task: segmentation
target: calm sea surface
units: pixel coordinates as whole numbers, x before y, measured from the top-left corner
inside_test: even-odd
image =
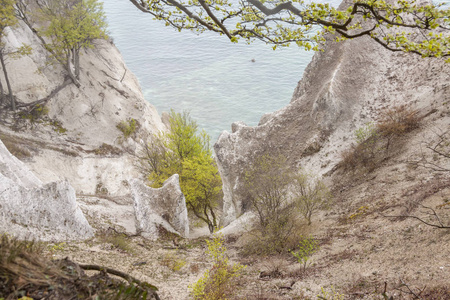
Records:
[[[272,51],[271,46],[258,42],[248,45],[242,41],[235,45],[224,37],[210,32],[198,35],[189,31],[180,32],[165,26],[163,22],[153,20],[151,15],[141,12],[127,0],[104,0],[104,8],[107,15],[110,33],[129,67],[139,79],[145,98],[156,107],[159,113],[173,109],[178,112],[188,110],[199,125],[207,131],[215,142],[222,130],[230,130],[231,122],[242,121],[249,125],[256,125],[263,114],[277,110],[289,103],[294,90],[313,54],[293,46]],[[320,2],[330,2],[337,6],[339,0],[326,0]],[[448,0],[440,1],[449,4]]]
[[[235,45],[224,37],[210,32],[198,35],[189,31],[180,32],[165,26],[163,22],[153,20],[151,15],[143,13],[126,0],[104,0],[104,7],[108,20],[110,34],[123,56],[128,67],[135,73],[139,80],[146,99],[156,107],[159,113],[173,109],[178,112],[188,110],[199,125],[207,131],[215,142],[222,130],[230,130],[231,122],[242,121],[249,125],[256,125],[263,114],[277,110],[289,103],[294,90],[313,54],[302,50],[294,46],[273,51],[271,46],[258,42],[248,45],[242,41]]]

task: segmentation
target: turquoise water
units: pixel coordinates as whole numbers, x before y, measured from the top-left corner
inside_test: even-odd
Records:
[[[243,42],[234,45],[224,37],[211,33],[197,34],[187,31],[179,32],[155,20],[148,14],[140,12],[128,0],[106,0],[104,6],[108,20],[110,34],[123,56],[127,65],[138,77],[146,100],[153,104],[160,114],[173,108],[177,112],[188,110],[199,125],[207,131],[215,142],[222,130],[229,130],[232,122],[243,121],[249,125],[256,125],[263,114],[277,110],[289,103],[294,90],[313,54],[293,46],[283,49],[272,50],[271,46],[256,42],[250,45]]]

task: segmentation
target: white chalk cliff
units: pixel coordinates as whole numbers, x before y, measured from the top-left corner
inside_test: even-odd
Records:
[[[84,239],[92,237],[93,229],[88,223],[76,201],[75,191],[66,181],[62,181],[44,184],[28,170],[26,166],[9,152],[0,140],[0,233],[6,233],[22,239],[37,239],[50,241]]]
[[[232,124],[232,132],[223,131],[214,147],[219,168],[223,180],[224,198],[224,208],[223,225],[227,225],[242,214],[245,209],[244,188],[243,181],[245,169],[258,154],[277,153],[286,156],[294,168],[300,167],[320,175],[326,174],[339,163],[343,151],[349,148],[354,139],[354,131],[365,124],[375,120],[381,109],[406,104],[419,111],[422,116],[435,109],[443,108],[450,97],[448,78],[450,78],[450,64],[444,62],[444,59],[425,58],[412,54],[390,52],[368,38],[360,38],[339,43],[334,42],[330,36],[322,52],[317,52],[310,63],[296,89],[289,105],[280,110],[262,117],[258,126],[251,127],[239,122]],[[448,125],[448,115],[443,119]]]

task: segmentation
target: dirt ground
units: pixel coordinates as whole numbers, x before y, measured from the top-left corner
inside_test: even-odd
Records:
[[[411,208],[409,213],[400,203],[402,198],[392,200],[381,195],[388,189],[379,189],[380,195],[371,192],[370,201],[361,197],[359,202],[344,192],[333,208],[314,217],[314,223],[300,234],[311,234],[320,244],[320,250],[312,256],[305,271],[290,253],[266,257],[245,257],[241,254],[245,235],[236,232],[225,237],[226,243],[231,261],[238,262],[246,266],[236,288],[237,293],[229,299],[317,299],[321,296],[329,295],[324,299],[384,299],[382,293],[397,299],[450,299],[450,229],[436,228],[425,224],[414,218],[392,217],[407,214],[413,215],[434,223],[438,221],[425,214],[430,212],[422,207]],[[152,242],[139,237],[120,236],[116,233],[103,231],[95,238],[86,242],[57,244],[49,247],[54,258],[68,257],[77,263],[102,265],[122,271],[158,287],[161,299],[189,299],[190,285],[197,281],[206,269],[211,267],[211,262],[206,254],[206,244],[203,237],[182,240],[169,238],[163,241]],[[433,208],[448,227],[450,218],[449,200],[450,192],[447,181],[433,181],[416,188],[410,187],[406,189],[413,196],[423,197],[421,204]],[[373,184],[382,180],[381,176],[376,179],[356,185],[351,190],[358,190],[360,195]]]

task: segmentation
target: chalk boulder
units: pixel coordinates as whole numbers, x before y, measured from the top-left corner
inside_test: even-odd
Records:
[[[130,184],[133,198],[138,231],[146,238],[154,240],[158,239],[161,227],[170,232],[178,234],[185,237],[189,237],[189,225],[185,198],[179,186],[179,174],[175,174],[165,181],[161,188],[153,188],[149,187],[139,180],[135,179],[130,180]]]
[[[86,239],[93,235],[93,231],[76,202],[75,190],[65,181],[54,182],[43,185],[39,179],[31,173],[23,163],[9,153],[4,145],[0,140],[0,233],[7,233],[22,239],[34,239],[48,241],[56,241]]]

